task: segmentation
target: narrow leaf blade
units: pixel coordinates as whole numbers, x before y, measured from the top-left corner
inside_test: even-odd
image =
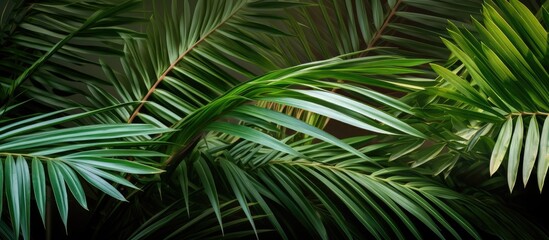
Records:
[[[546,121],[545,119],[543,129],[542,131],[540,141],[540,145],[537,170],[538,184],[540,192],[542,191],[544,184],[545,177],[546,177],[549,166],[549,116],[547,116]]]
[[[68,197],[66,188],[63,176],[60,172],[60,170],[56,164],[60,164],[53,161],[47,161],[48,173],[52,190],[54,195],[55,201],[60,215],[64,224],[66,230],[67,232],[68,209],[69,211],[68,201]]]
[[[526,186],[533,169],[538,153],[539,148],[540,136],[539,129],[536,117],[533,116],[530,121],[527,135],[526,139],[524,155],[523,160],[523,169],[522,173],[523,181],[524,186]]]
[[[522,149],[523,141],[523,135],[524,129],[522,117],[523,116],[519,115],[515,124],[515,128],[513,134],[510,146],[509,155],[507,176],[508,184],[511,193],[513,189],[517,178],[517,177],[520,160],[520,154]]]
[[[507,151],[511,137],[513,128],[512,123],[513,122],[512,118],[508,118],[501,129],[491,156],[490,163],[490,175],[493,175],[497,171],[503,160]]]
[[[40,160],[36,158],[33,158],[32,163],[32,179],[34,195],[38,210],[42,219],[43,223],[45,227],[45,217],[46,211],[45,213],[46,199],[46,184],[45,173],[44,168]]]

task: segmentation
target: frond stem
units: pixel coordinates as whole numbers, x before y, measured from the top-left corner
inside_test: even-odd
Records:
[[[541,115],[545,116],[549,116],[549,113],[541,112],[538,111],[534,112],[517,112],[511,113],[506,117],[518,116],[520,115],[525,116],[523,115],[530,116]]]

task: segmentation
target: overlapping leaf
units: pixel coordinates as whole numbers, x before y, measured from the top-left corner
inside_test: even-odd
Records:
[[[248,103],[252,100],[263,100],[270,99],[276,102],[280,99],[300,108],[295,102],[303,102],[303,108],[311,110],[311,106],[324,106],[325,108],[316,108],[312,111],[330,117],[342,119],[358,127],[386,134],[395,134],[388,129],[394,129],[399,132],[408,134],[415,137],[424,138],[423,134],[407,123],[379,110],[339,94],[332,93],[321,88],[332,88],[331,83],[320,77],[326,74],[338,75],[340,79],[358,83],[365,82],[401,88],[401,83],[389,81],[393,79],[405,80],[397,75],[418,72],[407,67],[425,62],[420,60],[404,60],[378,56],[344,60],[336,58],[297,66],[272,72],[241,84],[181,120],[173,126],[177,129],[185,127],[185,131],[171,135],[166,135],[167,138],[184,146],[189,146],[203,130],[208,128],[240,137],[265,144],[273,149],[282,150],[283,146],[274,139],[269,140],[265,134],[248,127],[235,125],[231,128],[232,123],[214,123],[222,118],[231,118],[254,124],[258,122],[271,122],[309,135],[315,133],[302,127],[294,127],[305,124],[297,119],[277,117],[272,120],[267,119],[264,115],[258,115],[251,108],[239,111],[237,115],[228,111]],[[173,154],[166,164],[181,161],[181,154],[187,147],[170,149]],[[315,135],[320,139],[336,142],[325,133]],[[320,90],[289,90],[289,88],[316,88]],[[389,68],[390,74],[386,78],[380,74],[387,74]],[[352,152],[353,150],[340,144],[340,146]],[[380,64],[387,68],[379,68]],[[377,77],[369,78],[370,74]],[[291,152],[287,147],[285,152]],[[325,110],[330,107],[334,110]],[[358,156],[363,156],[355,151]],[[321,129],[316,132],[321,133]]]

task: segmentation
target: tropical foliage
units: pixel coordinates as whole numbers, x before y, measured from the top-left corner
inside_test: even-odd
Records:
[[[293,238],[306,237],[322,238],[466,238],[543,239],[549,234],[530,209],[512,204],[515,198],[529,192],[526,185],[534,172],[541,193],[549,166],[549,87],[547,34],[549,15],[544,2],[509,0],[386,0],[306,1],[246,0],[224,1],[180,0],[167,1],[15,0],[0,3],[0,52],[0,237],[6,239],[57,237],[127,239],[182,238],[186,239],[259,237]],[[356,133],[338,138],[341,123]],[[524,187],[516,187],[516,180],[522,176]],[[65,226],[65,233],[54,230],[58,224]],[[79,207],[90,211],[74,214]]]

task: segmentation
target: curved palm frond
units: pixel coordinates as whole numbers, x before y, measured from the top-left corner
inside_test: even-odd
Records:
[[[286,10],[289,17],[288,24],[281,27],[296,37],[275,39],[264,37],[264,41],[278,49],[285,57],[274,60],[278,66],[289,66],[348,54],[353,52],[364,51],[359,56],[380,54],[427,58],[439,61],[445,61],[450,53],[439,38],[448,36],[446,29],[447,21],[469,25],[469,15],[477,16],[480,12],[481,0],[470,0],[457,3],[450,1],[405,1],[355,0],[338,1],[323,0],[310,2],[315,5],[302,8],[294,8]],[[307,111],[281,106],[277,104],[263,103],[264,106],[268,106],[298,117],[316,126],[323,128],[328,124],[329,119]],[[408,92],[391,89],[382,91],[394,96],[401,96]],[[417,80],[416,85],[424,87],[431,86],[435,82],[429,81],[422,81]],[[414,77],[436,77],[430,71]]]
[[[274,111],[248,106],[243,106],[254,100],[270,100],[315,112],[319,114],[338,119],[359,128],[383,134],[405,134],[423,139],[425,135],[407,123],[382,111],[342,95],[327,90],[335,87],[362,89],[350,83],[367,83],[400,89],[407,89],[406,82],[413,81],[399,75],[419,72],[408,67],[424,63],[424,60],[402,59],[389,57],[377,56],[346,60],[338,59],[333,59],[301,65],[290,68],[272,72],[252,80],[242,83],[208,104],[194,112],[175,124],[173,128],[186,130],[172,135],[167,134],[166,138],[183,146],[169,150],[173,155],[165,163],[169,165],[182,159],[186,153],[204,130],[212,130],[225,133],[264,144],[274,149],[297,155],[299,154],[279,141],[261,132],[242,125],[236,125],[226,121],[218,121],[228,117],[253,124],[259,122],[270,122],[335,144],[361,157],[365,156],[346,146],[324,132],[299,120]],[[326,77],[350,80],[348,84],[335,84],[324,79]],[[368,97],[375,96],[373,92],[363,87],[363,92],[358,93]],[[392,98],[394,104],[406,105]]]

